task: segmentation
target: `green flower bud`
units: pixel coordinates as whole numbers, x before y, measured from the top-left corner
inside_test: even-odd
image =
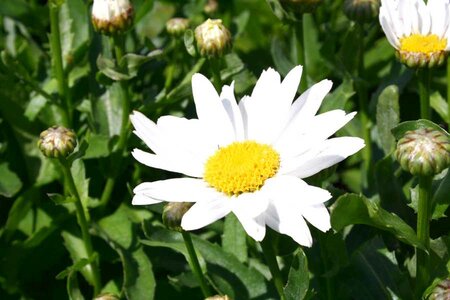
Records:
[[[440,51],[429,53],[430,54],[419,52],[411,52],[407,51],[397,50],[396,52],[396,56],[400,62],[406,65],[411,68],[432,68],[442,66],[446,60],[447,52],[445,51]]]
[[[65,157],[72,153],[77,144],[76,137],[75,133],[70,129],[65,128],[60,126],[54,126],[42,132],[38,141],[38,147],[46,157],[54,158]]]
[[[166,204],[163,210],[162,219],[165,226],[169,229],[176,231],[182,232],[183,230],[181,226],[181,222],[184,215],[190,208],[192,205],[192,203],[186,202],[170,202]]]
[[[447,278],[438,284],[433,290],[429,298],[431,300],[449,300],[450,298],[450,278]]]
[[[189,20],[184,18],[172,18],[166,22],[166,29],[169,34],[176,37],[183,35],[185,31],[189,28]]]
[[[310,13],[314,12],[319,5],[324,1],[322,0],[279,0],[280,3],[285,10],[293,13],[296,14]]]
[[[222,24],[222,20],[218,19],[213,20],[209,19],[200,25],[195,29],[195,36],[197,43],[197,47],[199,51],[202,56],[220,56],[224,54],[231,46],[231,35],[228,29]]]
[[[106,35],[112,35],[121,34],[128,30],[131,26],[133,22],[134,12],[133,6],[130,4],[129,0],[94,0],[92,11],[92,22],[95,29],[99,32]]]
[[[349,19],[353,21],[362,23],[371,21],[377,17],[380,7],[380,0],[345,0],[344,5],[344,12]]]
[[[116,295],[112,293],[105,293],[101,294],[94,298],[94,300],[119,300],[120,298]]]
[[[407,131],[403,137],[398,141],[396,150],[394,154],[403,169],[414,175],[429,176],[437,174],[450,166],[450,140],[445,134],[440,131],[429,128],[422,128],[411,131]]]

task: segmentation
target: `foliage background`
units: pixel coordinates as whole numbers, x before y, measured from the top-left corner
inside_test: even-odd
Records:
[[[126,35],[126,52],[138,54],[127,59],[128,71],[124,74],[115,71],[108,39],[94,32],[90,20],[90,2],[81,0],[65,0],[60,9],[60,24],[65,68],[75,109],[73,128],[77,132],[79,146],[71,168],[83,202],[89,207],[91,232],[101,267],[103,290],[128,299],[202,299],[202,294],[186,261],[186,251],[180,234],[166,230],[161,221],[162,206],[131,207],[132,189],[140,182],[174,177],[170,173],[145,167],[134,161],[129,153],[135,147],[145,148],[130,130],[126,154],[123,159],[115,147],[121,128],[122,110],[117,79],[127,79],[133,107],[154,120],[165,113],[195,118],[190,82],[193,73],[198,72],[211,76],[206,60],[188,53],[182,38],[174,41],[165,31],[165,22],[176,15],[190,18],[192,29],[208,17],[203,11],[205,0],[178,1],[134,0],[135,26]],[[335,172],[310,178],[308,182],[328,188],[334,196],[330,203],[333,231],[324,234],[313,229],[314,243],[312,249],[300,248],[287,236],[274,236],[284,279],[289,279],[286,290],[289,299],[413,299],[414,249],[418,242],[415,236],[416,180],[400,170],[390,155],[395,147],[395,139],[390,130],[401,121],[419,119],[419,100],[414,72],[398,63],[376,19],[364,26],[365,72],[358,75],[357,52],[360,46],[355,25],[342,13],[343,0],[325,0],[313,15],[304,15],[307,74],[310,85],[326,78],[334,82],[332,93],[325,99],[321,112],[334,109],[359,110],[354,84],[362,81],[369,92],[369,112],[375,167],[367,182],[360,152],[340,164]],[[49,46],[49,12],[45,0],[1,0],[0,5],[0,71],[0,299],[75,299],[90,298],[92,291],[86,280],[89,276],[80,261],[85,255],[72,204],[57,196],[66,193],[61,170],[56,162],[44,157],[36,146],[40,131],[62,122],[56,82],[53,76]],[[262,70],[272,66],[284,76],[297,62],[296,49],[290,21],[282,17],[275,1],[249,0],[219,1],[219,11],[212,16],[222,19],[233,35],[233,51],[224,57],[220,78],[227,84],[234,80],[238,98],[250,92]],[[194,242],[213,287],[234,299],[277,299],[276,293],[259,245],[246,236],[238,221],[231,216],[195,233]],[[448,213],[450,182],[449,175],[445,172],[435,179],[433,186],[435,208],[431,225],[433,278],[447,278],[449,271],[449,222]],[[431,105],[435,122],[442,125],[449,121],[444,95],[446,91],[445,72],[444,67],[433,72]],[[107,178],[116,178],[112,195],[107,203],[101,206],[99,201]],[[362,136],[360,121],[356,118],[337,135]]]

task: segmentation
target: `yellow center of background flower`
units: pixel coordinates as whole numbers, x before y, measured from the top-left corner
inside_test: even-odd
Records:
[[[211,186],[217,190],[230,196],[237,195],[247,192],[253,192],[260,189],[263,185],[266,179],[270,178],[275,175],[279,168],[280,164],[280,156],[271,146],[257,143],[253,141],[246,141],[244,142],[236,142],[231,144],[216,151],[216,153],[209,158],[205,166],[204,180]]]
[[[401,46],[400,47],[402,51],[424,53],[428,55],[434,52],[444,51],[446,47],[447,43],[447,39],[440,39],[436,34],[426,35],[414,34],[407,37],[404,37],[400,39]]]

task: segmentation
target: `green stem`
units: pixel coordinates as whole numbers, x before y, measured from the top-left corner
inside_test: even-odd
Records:
[[[421,118],[424,119],[430,119],[430,113],[431,115],[430,106],[430,102],[429,98],[430,92],[430,73],[429,69],[425,68],[422,68],[418,70],[418,80],[419,86],[420,104]]]
[[[212,296],[212,292],[207,284],[199,263],[197,255],[191,238],[190,233],[183,231],[182,234],[186,248],[188,252],[188,256],[189,256],[188,262],[194,274],[199,282],[202,291],[205,298]]]
[[[450,130],[450,57],[448,57],[447,62],[447,101],[448,105],[447,110],[447,118],[448,130]]]
[[[296,59],[296,63],[303,66],[302,77],[300,84],[300,89],[303,93],[308,87],[307,75],[306,56],[306,51],[304,45],[304,30],[305,32],[304,23],[304,17],[303,14],[298,22],[293,23],[293,31],[295,39]]]
[[[64,126],[71,128],[72,122],[72,113],[73,109],[70,97],[68,82],[63,67],[63,63],[61,43],[60,39],[59,18],[59,6],[49,3],[50,20],[51,32],[50,37],[51,51],[52,61],[57,82],[58,86],[58,93],[62,102],[66,116],[62,116],[65,123]]]
[[[366,145],[362,150],[364,171],[363,174],[367,174],[367,178],[365,178],[366,184],[372,181],[372,172],[373,168],[372,155],[372,147],[371,149],[372,141],[370,131],[370,122],[368,104],[369,100],[368,97],[368,93],[367,89],[363,80],[365,72],[364,61],[364,29],[363,24],[357,23],[356,26],[357,34],[359,42],[358,43],[360,46],[357,54],[358,58],[357,78],[355,82],[355,86],[358,96],[358,102],[360,110],[359,113],[361,123],[362,131],[362,135]]]
[[[284,283],[276,258],[273,246],[271,242],[271,237],[268,231],[264,240],[260,243],[263,251],[264,256],[268,265],[274,281],[275,286],[280,297],[280,300],[286,300],[284,292]]]
[[[129,134],[129,129],[130,99],[128,88],[128,82],[124,80],[116,83],[118,86],[117,92],[119,96],[121,104],[122,119],[121,120],[121,127],[118,141],[113,150],[119,154],[117,156],[113,156],[115,160],[114,159],[115,170],[119,170],[122,162],[122,157],[127,144]],[[117,172],[114,172],[107,180],[100,200],[99,207],[104,208],[109,202],[116,180]],[[125,66],[120,65],[122,59],[124,55],[124,41],[122,36],[113,36],[112,41],[115,55],[116,63],[119,68],[124,68]]]
[[[421,297],[422,293],[428,285],[429,279],[429,257],[426,251],[429,251],[430,241],[430,229],[431,209],[431,205],[430,201],[431,197],[431,192],[432,176],[419,176],[419,198],[417,220],[417,235],[419,240],[425,248],[427,250],[416,249],[416,288],[417,297]]]
[[[86,216],[85,210],[82,203],[77,189],[69,166],[65,158],[61,158],[60,161],[64,174],[65,181],[68,185],[70,192],[75,199],[76,212],[77,216],[78,223],[80,227],[85,248],[87,253],[88,259],[92,258],[94,254],[91,238],[88,227],[89,228]],[[97,295],[100,291],[101,287],[101,283],[100,276],[97,259],[95,259],[89,264],[91,265],[94,291],[94,294]]]
[[[220,73],[220,58],[209,58],[209,63],[212,75],[213,75],[213,79],[215,88],[217,89],[219,93],[222,86],[222,83]]]

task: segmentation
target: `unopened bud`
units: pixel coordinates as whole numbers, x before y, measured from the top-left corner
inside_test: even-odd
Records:
[[[209,15],[215,14],[218,10],[218,7],[219,5],[217,0],[208,0],[207,4],[204,7],[204,12]]]
[[[362,23],[372,21],[378,14],[380,7],[380,0],[345,0],[344,5],[344,12],[350,20]]]
[[[166,29],[169,34],[173,36],[181,36],[189,27],[189,20],[184,18],[173,18],[169,20],[168,20],[166,24]]]
[[[116,295],[112,293],[105,293],[101,294],[94,298],[94,300],[119,300],[120,298]]]
[[[230,300],[230,298],[226,295],[217,295],[210,297],[204,299],[207,300]]]
[[[99,32],[106,35],[114,35],[121,34],[128,30],[131,26],[133,22],[134,12],[133,6],[130,4],[129,0],[94,0],[92,11],[92,22],[95,29]]]
[[[318,6],[324,1],[322,0],[279,0],[281,5],[285,10],[293,13],[296,14],[311,13],[315,11]]]
[[[176,231],[182,232],[183,230],[181,226],[181,222],[184,215],[191,207],[193,203],[185,202],[170,202],[166,204],[163,210],[162,219],[165,226],[169,229]]]
[[[76,140],[76,136],[74,132],[70,129],[65,128],[60,126],[54,126],[42,132],[38,141],[38,146],[42,153],[47,157],[53,158],[66,157],[72,153],[77,144]]]
[[[450,278],[447,278],[438,284],[433,290],[429,298],[431,300],[449,300],[450,298]]]
[[[195,29],[195,36],[197,43],[197,47],[199,51],[202,56],[220,56],[226,52],[231,46],[231,35],[228,29],[222,24],[222,20],[218,19],[213,20],[209,19],[200,25]]]
[[[450,139],[443,132],[429,128],[422,128],[411,131],[407,131],[403,137],[398,141],[395,155],[402,168],[414,175],[429,176],[437,174],[450,166]]]

